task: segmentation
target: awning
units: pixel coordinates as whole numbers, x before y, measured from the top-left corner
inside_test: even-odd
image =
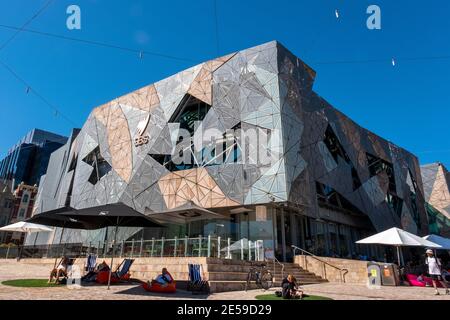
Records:
[[[237,251],[241,251],[241,249],[245,250],[254,249],[256,244],[256,242],[254,241],[250,241],[246,238],[243,238],[235,242],[228,247],[223,248],[222,251],[230,251],[232,252]]]
[[[398,228],[394,227],[361,240],[355,242],[358,244],[375,244],[397,246],[415,246],[419,247],[440,248],[440,245],[424,239],[420,237],[408,232]]]
[[[0,227],[0,231],[21,232],[25,233],[42,232],[50,232],[54,230],[43,225],[37,224],[21,221],[10,225],[8,225],[1,228]]]
[[[223,219],[229,219],[228,217],[212,211],[206,209],[198,206],[192,202],[190,202],[182,206],[172,209],[161,211],[159,212],[155,212],[147,208],[145,214],[150,218],[161,223],[186,224],[190,222],[202,220]]]
[[[450,250],[450,239],[446,238],[437,235],[431,234],[433,235],[428,235],[422,238],[437,244],[441,246],[440,250],[441,249],[446,250]]]

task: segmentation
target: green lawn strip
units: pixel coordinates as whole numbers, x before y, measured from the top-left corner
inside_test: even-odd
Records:
[[[258,295],[254,297],[258,300],[286,300],[281,297],[278,297],[274,294],[266,294],[264,295]],[[306,300],[334,300],[332,299],[327,297],[319,296],[310,295],[303,297],[303,299],[302,300],[298,299],[291,299],[293,300],[297,300],[301,301]]]
[[[60,287],[64,285],[52,283],[47,283],[48,279],[14,279],[16,280],[11,280],[3,281],[2,284],[7,286],[22,287]]]

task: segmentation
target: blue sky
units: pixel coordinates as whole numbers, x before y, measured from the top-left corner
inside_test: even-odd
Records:
[[[95,0],[55,0],[44,12],[30,23],[26,28],[40,31],[181,57],[187,60],[176,60],[146,54],[141,60],[137,53],[95,46],[22,32],[0,52],[0,60],[7,64],[53,105],[79,127],[83,124],[92,108],[133,90],[159,80],[204,60],[273,40],[278,40],[318,72],[314,90],[361,125],[418,155],[422,163],[440,161],[450,167],[449,119],[450,115],[450,59],[420,60],[404,59],[409,58],[450,55],[450,4],[447,0],[419,1],[312,0],[308,1],[270,0],[217,0],[217,41],[213,0],[180,1],[176,0],[105,1]],[[26,87],[0,66],[0,151],[1,155],[30,129],[36,127],[68,135],[72,125],[35,96],[26,92]],[[47,0],[0,0],[0,24],[19,27],[40,9]],[[368,30],[366,26],[366,9],[372,3],[381,7],[382,30]],[[66,7],[76,3],[81,9],[81,30],[67,30],[66,25]],[[15,31],[0,27],[0,44],[7,40]],[[385,61],[368,63],[332,63],[339,61],[381,60]],[[390,62],[392,56],[397,62],[394,68]],[[336,20],[335,9],[339,9],[340,17]]]

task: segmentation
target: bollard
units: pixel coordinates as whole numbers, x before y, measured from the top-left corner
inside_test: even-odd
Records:
[[[227,240],[227,259],[231,259],[231,254],[230,250],[231,240],[229,237]]]
[[[140,249],[139,256],[140,257],[142,257],[143,247],[143,239],[141,239]]]
[[[161,239],[161,252],[160,256],[163,257],[164,255],[164,242],[165,238],[163,236]]]
[[[241,241],[241,260],[244,260],[244,242],[242,238]]]
[[[188,249],[188,237],[185,237],[185,245],[184,256],[187,257]]]
[[[248,260],[250,261],[252,260],[251,249],[251,242],[252,241],[248,240],[248,252],[249,250],[248,255],[249,253]]]

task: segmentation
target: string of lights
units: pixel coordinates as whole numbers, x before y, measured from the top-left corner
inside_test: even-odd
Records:
[[[136,54],[141,58],[145,55],[148,55],[187,62],[197,62],[196,60],[192,59],[175,56],[156,52],[152,51],[136,49],[114,44],[110,44],[98,41],[84,39],[78,38],[57,34],[41,31],[23,28],[2,24],[0,24],[0,28],[8,29],[13,30],[20,30],[23,32],[49,37],[62,40],[78,42],[80,43],[97,46],[118,50],[129,52]]]
[[[34,88],[17,73],[11,66],[0,60],[0,65],[11,74],[15,78],[24,85],[26,89],[26,93],[32,93],[54,111],[55,115],[61,115],[61,117],[73,125],[75,125],[75,123],[62,113],[59,110],[56,106],[55,106],[46,98]],[[4,49],[8,45],[22,32],[24,31],[26,26],[28,25],[40,15],[49,7],[53,0],[49,0],[34,14],[20,27],[16,28],[16,32],[9,38],[0,46],[0,51]]]
[[[6,41],[0,45],[0,51],[3,49],[21,33],[27,25],[28,25],[46,10],[54,0],[48,0],[40,9],[23,24],[20,28],[16,28],[16,32],[9,38]]]

